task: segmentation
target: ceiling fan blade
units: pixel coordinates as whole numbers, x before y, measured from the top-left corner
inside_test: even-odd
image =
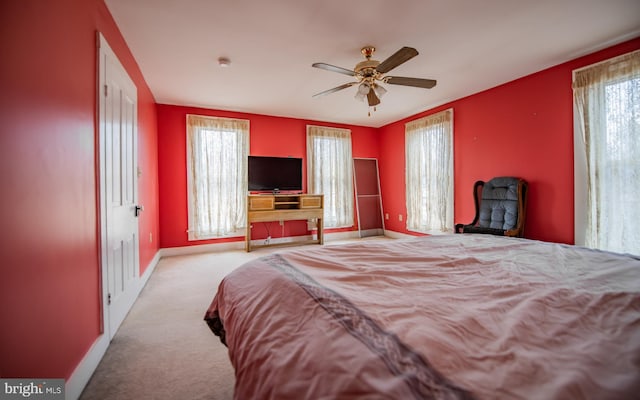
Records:
[[[416,49],[408,47],[403,47],[395,53],[379,64],[376,68],[377,71],[381,73],[385,73],[395,68],[405,62],[418,55],[418,51]]]
[[[408,86],[424,88],[428,89],[432,88],[436,85],[437,81],[436,80],[416,78],[402,77],[397,77],[391,76],[393,77],[387,77],[384,81],[389,84],[401,85]]]
[[[367,95],[368,105],[371,107],[380,104],[380,100],[377,96],[373,88],[372,87],[369,91],[369,92]]]
[[[326,70],[329,71],[340,73],[351,76],[355,75],[354,71],[344,68],[324,63],[316,63],[312,64],[312,68],[313,67]]]
[[[352,86],[358,83],[359,82],[350,82],[324,91],[316,94],[311,97],[317,97],[325,95],[339,91]]]

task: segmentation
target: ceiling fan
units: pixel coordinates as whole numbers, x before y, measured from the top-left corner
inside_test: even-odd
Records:
[[[436,85],[436,80],[428,79],[392,76],[385,76],[386,73],[409,60],[419,54],[416,49],[409,47],[403,47],[385,60],[381,62],[376,60],[371,59],[376,48],[372,46],[366,46],[360,49],[366,60],[359,62],[352,71],[348,69],[324,63],[316,63],[312,64],[313,67],[343,74],[353,76],[356,80],[316,94],[312,97],[317,97],[336,92],[345,89],[354,85],[359,85],[355,98],[364,101],[365,96],[370,107],[374,107],[380,103],[380,98],[388,91],[379,83],[408,86],[430,89]]]

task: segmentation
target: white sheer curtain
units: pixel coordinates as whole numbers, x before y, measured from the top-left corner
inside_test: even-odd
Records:
[[[249,144],[249,121],[245,120],[187,115],[187,153],[188,197],[188,232],[189,240],[196,240],[240,234],[239,229],[246,225],[247,173],[247,163]]]
[[[585,215],[576,218],[586,218],[585,232],[576,232],[576,237],[584,237],[584,245],[599,249],[636,254],[640,254],[640,51],[636,51],[574,72],[574,105],[576,112],[576,143],[582,144],[583,155],[576,154],[586,161],[586,206]]]
[[[348,227],[353,226],[354,214],[353,208],[354,204],[352,170],[352,146],[350,130],[319,126],[307,125],[307,170],[308,192],[314,194],[324,194],[324,227]]]
[[[449,232],[453,229],[453,110],[449,109],[433,115],[409,122],[405,125],[407,230],[429,233]]]

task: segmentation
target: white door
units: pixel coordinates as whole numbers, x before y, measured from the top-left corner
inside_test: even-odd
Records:
[[[100,34],[99,45],[100,68],[99,101],[101,191],[102,271],[103,306],[105,329],[112,339],[138,295],[139,268],[138,217],[140,210],[137,203],[137,90],[134,84],[102,36]]]

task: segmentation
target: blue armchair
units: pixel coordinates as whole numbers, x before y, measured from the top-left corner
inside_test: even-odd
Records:
[[[523,179],[512,177],[496,177],[486,182],[478,180],[474,185],[474,200],[476,212],[474,219],[470,224],[455,224],[455,233],[478,233],[522,237],[524,233],[524,226],[526,214],[526,203],[528,184]]]

